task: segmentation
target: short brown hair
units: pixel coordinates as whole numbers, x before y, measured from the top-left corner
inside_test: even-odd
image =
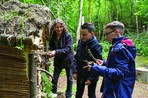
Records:
[[[105,27],[105,29],[109,28],[118,27],[124,29],[124,24],[118,21],[114,21],[110,23],[108,23]]]
[[[119,29],[121,33],[124,33],[124,28],[125,28],[123,23],[118,21],[114,21],[109,23],[105,26],[104,30],[105,29],[108,29],[109,28],[113,30],[118,29]]]
[[[82,25],[81,24],[81,29],[88,29],[89,33],[94,32],[94,25],[92,23],[86,22]]]

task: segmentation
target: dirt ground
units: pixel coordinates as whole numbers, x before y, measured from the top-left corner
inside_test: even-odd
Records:
[[[148,83],[143,83],[136,81],[134,90],[133,94],[133,98],[148,98]],[[59,79],[58,84],[58,92],[64,92],[66,88],[66,77],[65,76],[61,76]],[[102,78],[100,78],[97,85],[96,94],[97,98],[101,98],[100,87],[100,86],[102,82]],[[75,95],[76,90],[75,92],[76,89],[76,82],[74,79],[73,88],[73,94],[72,98],[76,98],[74,97]],[[86,86],[83,96],[83,98],[88,98],[87,93],[87,88]]]

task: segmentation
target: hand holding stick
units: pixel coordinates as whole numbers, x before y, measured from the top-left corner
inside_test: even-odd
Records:
[[[85,60],[83,61],[87,63],[87,66],[82,67],[85,68],[87,68],[89,72],[91,70],[91,66],[93,63],[97,63],[98,65],[102,65],[103,63],[103,61],[99,59],[96,59],[91,52],[89,48],[88,51],[89,56],[93,59],[93,61],[89,61]]]

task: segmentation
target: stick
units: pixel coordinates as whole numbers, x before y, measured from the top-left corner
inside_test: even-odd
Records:
[[[96,62],[97,59],[94,57],[90,50],[91,49],[88,49],[88,53],[91,58]]]
[[[37,70],[43,72],[44,72],[52,78],[54,77],[50,74],[52,73],[49,73],[47,70],[37,67]]]

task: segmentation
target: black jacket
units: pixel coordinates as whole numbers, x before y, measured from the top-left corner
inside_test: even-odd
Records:
[[[100,42],[96,39],[95,35],[94,37],[86,42],[83,42],[80,38],[78,45],[75,57],[74,64],[74,73],[78,73],[78,76],[79,80],[84,81],[86,81],[88,79],[92,81],[97,80],[96,76],[92,76],[90,71],[87,71],[89,70],[82,68],[85,66],[87,66],[87,63],[83,61],[85,60],[90,61],[94,61],[90,55],[89,56],[88,50],[89,48],[93,56],[97,59],[102,59],[102,46],[98,43]]]
[[[67,68],[72,67],[73,63],[72,65],[74,54],[72,49],[73,41],[71,35],[67,32],[63,32],[61,37],[59,42],[58,40],[57,42],[57,37],[55,33],[53,35],[50,41],[49,46],[49,50],[55,50],[56,52],[56,54],[54,60],[54,66],[58,68]]]

